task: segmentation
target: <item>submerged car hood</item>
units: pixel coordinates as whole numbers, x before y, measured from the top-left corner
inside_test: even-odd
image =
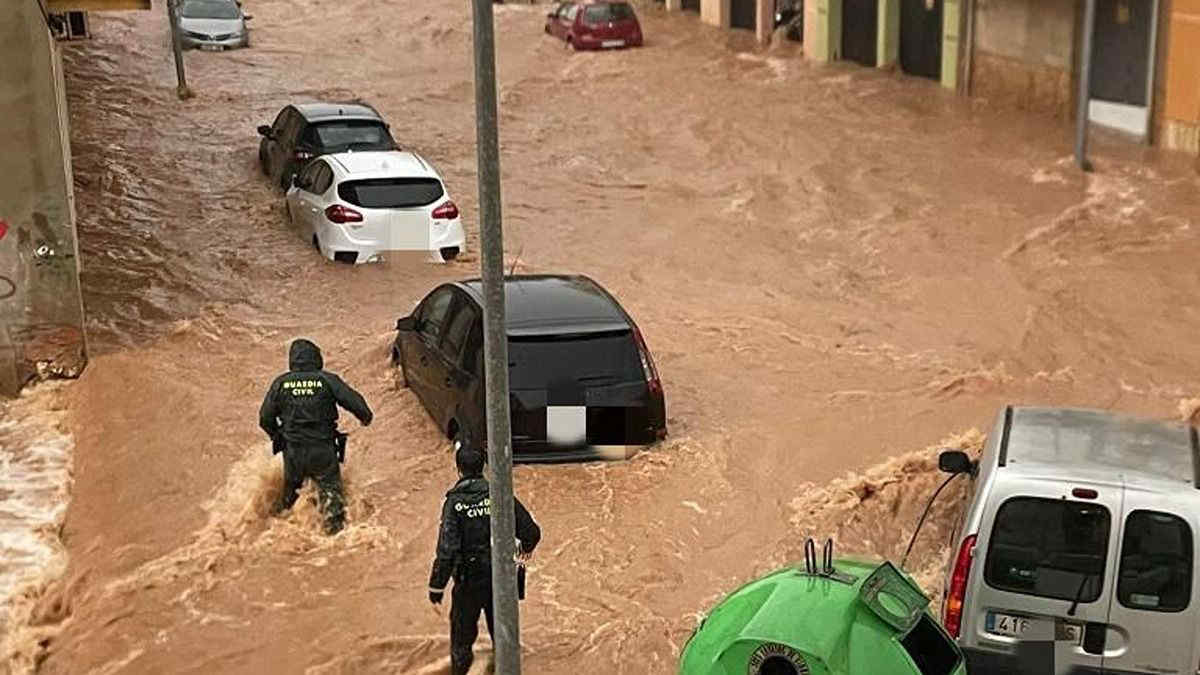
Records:
[[[218,19],[190,18],[180,17],[179,23],[182,30],[211,35],[234,34],[242,32],[244,24],[242,19]]]

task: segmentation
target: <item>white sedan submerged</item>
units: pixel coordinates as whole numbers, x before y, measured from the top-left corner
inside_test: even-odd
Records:
[[[440,174],[419,155],[406,151],[384,152],[347,152],[317,157],[296,175],[286,195],[287,210],[294,226],[328,259],[356,264],[379,261],[385,253],[395,251],[428,251],[436,262],[452,261],[464,250],[465,238],[457,207],[447,193]]]

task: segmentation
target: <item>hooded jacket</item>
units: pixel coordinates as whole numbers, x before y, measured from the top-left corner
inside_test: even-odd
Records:
[[[430,578],[430,591],[442,592],[452,575],[458,585],[467,582],[480,582],[491,583],[490,489],[487,480],[481,476],[462,477],[447,494],[442,513],[436,556]],[[523,552],[531,554],[540,540],[542,532],[522,503],[514,497],[515,517],[515,532]]]
[[[364,426],[371,424],[373,414],[362,395],[346,384],[336,375],[323,370],[323,359],[319,347],[309,340],[299,339],[292,342],[289,351],[289,371],[276,378],[267,392],[260,410],[260,426],[273,440],[280,432],[288,443],[330,441],[336,436],[339,405],[357,417]]]

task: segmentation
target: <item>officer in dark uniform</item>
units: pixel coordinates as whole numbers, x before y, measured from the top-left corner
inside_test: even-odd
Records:
[[[485,614],[488,630],[492,635],[493,621],[489,484],[482,474],[485,462],[485,453],[472,445],[463,445],[456,451],[456,462],[460,479],[447,494],[442,513],[436,557],[432,569],[429,592],[430,601],[436,605],[442,602],[445,587],[452,575],[454,579],[450,617],[452,674],[466,675],[473,661],[473,645],[478,634],[478,619],[481,611]],[[515,533],[519,542],[518,555],[526,561],[541,539],[540,529],[520,501],[515,499]]]
[[[283,491],[274,509],[277,514],[293,507],[305,478],[312,478],[317,484],[326,532],[333,535],[344,526],[344,501],[339,463],[343,458],[338,441],[344,443],[337,430],[338,404],[356,416],[365,427],[371,424],[373,414],[363,397],[334,374],[323,370],[323,360],[319,347],[307,339],[298,339],[291,343],[289,353],[289,371],[275,379],[265,397],[260,410],[260,426],[272,439],[274,452],[282,452],[284,457],[284,482]]]

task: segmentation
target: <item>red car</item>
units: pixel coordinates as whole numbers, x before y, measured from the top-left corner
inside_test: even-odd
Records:
[[[632,7],[626,2],[606,0],[586,0],[574,2],[564,2],[547,15],[545,31],[549,34],[564,40],[570,48],[578,50],[634,47],[643,45],[643,37],[640,25]]]

